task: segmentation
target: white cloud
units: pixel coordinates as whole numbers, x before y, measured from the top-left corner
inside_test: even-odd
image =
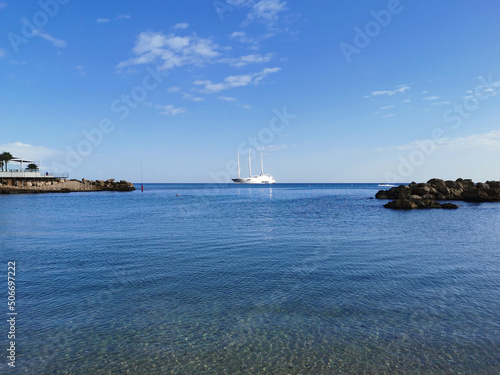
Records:
[[[129,66],[151,63],[160,63],[159,70],[165,70],[188,65],[200,65],[204,62],[209,62],[220,55],[219,46],[208,39],[199,38],[195,35],[182,37],[171,34],[166,35],[160,32],[141,32],[138,37],[132,52],[137,56],[119,63],[117,67],[119,69]]]
[[[258,148],[258,151],[263,152],[273,152],[285,149],[289,146],[287,144],[283,144],[281,145],[270,145]]]
[[[397,86],[394,90],[385,90],[373,91],[368,95],[365,96],[365,98],[384,95],[392,96],[396,94],[402,94],[407,91],[411,89],[411,87],[410,86],[400,85],[401,86]]]
[[[441,98],[438,96],[428,96],[430,97],[426,97],[421,100],[437,100]]]
[[[389,114],[386,114],[381,117],[386,118],[387,118],[395,116],[395,114],[391,114],[393,113]]]
[[[33,34],[42,38],[50,42],[55,46],[59,48],[62,48],[66,47],[66,42],[63,40],[58,39],[48,34],[43,32],[40,30],[36,30],[32,32],[34,33]]]
[[[226,1],[228,5],[233,6],[239,7],[240,6],[249,6],[253,4],[254,2],[254,0],[228,0]]]
[[[169,93],[175,93],[181,91],[180,87],[174,86],[170,87],[167,91]]]
[[[0,152],[9,152],[15,157],[23,158],[23,159],[36,161],[38,163],[39,160],[46,160],[62,154],[63,152],[42,146],[36,146],[19,142],[14,142],[12,143],[8,143],[0,144]]]
[[[158,113],[169,116],[173,116],[187,112],[185,108],[177,108],[172,105],[154,105],[155,108],[161,109],[161,112]]]
[[[80,75],[85,76],[86,74],[84,70],[84,67],[80,65],[76,66],[75,67]]]
[[[403,100],[399,103],[408,103],[412,101],[409,99],[405,99],[407,100]]]
[[[247,18],[250,21],[256,20],[268,23],[272,23],[278,20],[280,12],[286,11],[286,2],[278,0],[261,0],[254,4],[253,5]]]
[[[6,50],[4,49],[0,49],[0,58],[6,57],[5,56],[6,54]]]
[[[260,72],[251,74],[226,77],[223,82],[217,83],[213,83],[208,80],[200,80],[193,82],[194,85],[203,86],[201,92],[209,93],[213,93],[218,92],[232,88],[240,87],[250,85],[248,84],[258,85],[262,79],[263,79],[269,74],[275,73],[281,70],[281,68],[276,67],[274,68],[266,68]]]
[[[257,43],[257,39],[256,38],[252,38],[247,35],[246,32],[240,31],[236,31],[238,32],[233,32],[230,36],[231,39],[234,40],[244,43],[248,43],[252,44]]]
[[[246,32],[242,31],[236,31],[231,34],[230,35],[230,39],[234,41],[251,45],[250,48],[255,50],[259,48],[259,44],[264,40],[272,37],[276,35],[276,33],[275,32],[271,32],[257,36],[249,36]]]
[[[2,10],[6,8],[8,4],[4,2],[3,2],[1,3],[0,4],[0,10]]]
[[[96,21],[96,22],[101,23],[106,23],[110,21],[110,19],[108,18],[98,18]]]
[[[129,19],[132,17],[128,14],[121,14],[121,13],[117,15],[116,18],[117,19]]]
[[[172,29],[186,29],[190,26],[189,25],[188,23],[178,23],[172,27],[174,28]]]
[[[427,149],[434,144],[437,149],[454,150],[485,150],[500,151],[500,129],[481,134],[473,134],[467,137],[445,138],[436,141],[429,139],[419,140],[405,144],[396,146],[388,146],[377,149],[377,151],[395,150],[400,151],[404,151],[420,149],[423,147]]]
[[[270,62],[274,55],[270,53],[266,55],[252,54],[235,58],[223,58],[218,61],[222,63],[227,63],[232,66],[237,67],[241,67],[250,64],[254,64]]]
[[[394,105],[387,105],[389,106],[384,106],[379,109],[384,110],[391,108],[393,108],[396,106]]]
[[[432,105],[445,105],[452,104],[451,102],[447,101],[442,101],[440,102],[436,102],[430,104]]]
[[[200,102],[205,100],[205,98],[201,97],[197,97],[189,93],[184,92],[183,94],[182,92],[182,98],[185,99],[197,102]]]
[[[229,102],[236,102],[237,100],[236,98],[232,97],[219,96],[218,99]]]

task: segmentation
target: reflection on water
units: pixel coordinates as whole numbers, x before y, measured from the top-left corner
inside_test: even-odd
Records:
[[[18,373],[113,373],[238,374],[409,373],[422,374],[445,373],[500,373],[500,351],[499,204],[475,205],[463,203],[458,211],[395,212],[382,208],[382,202],[368,199],[377,190],[375,185],[275,185],[271,187],[180,185],[145,185],[145,192],[2,197],[0,242],[19,265],[19,345]]]

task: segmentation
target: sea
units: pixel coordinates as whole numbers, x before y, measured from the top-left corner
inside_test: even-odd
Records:
[[[260,186],[200,184],[144,184],[144,191],[122,192],[85,192],[64,194],[0,195],[1,307],[1,374],[36,374],[500,374],[500,203],[459,203],[459,209],[399,211],[383,208],[384,201],[374,199],[378,184],[343,184],[280,184]],[[15,261],[15,340],[9,340],[7,264]],[[8,366],[9,341],[15,341],[15,371]]]

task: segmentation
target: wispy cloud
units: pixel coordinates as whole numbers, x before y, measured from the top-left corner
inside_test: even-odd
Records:
[[[169,93],[175,93],[181,91],[180,87],[174,86],[170,87],[167,91]]]
[[[181,107],[177,108],[173,105],[152,105],[155,106],[153,107],[161,110],[159,113],[163,115],[172,116],[178,115],[186,112],[186,109]]]
[[[281,145],[270,145],[258,148],[258,151],[265,152],[273,152],[285,149],[289,146],[287,144],[283,144]]]
[[[368,95],[365,96],[365,98],[369,98],[371,97],[387,95],[388,96],[392,96],[398,94],[402,94],[411,89],[411,86],[401,85],[397,87],[393,90],[383,90],[373,91]]]
[[[406,99],[404,100],[403,100],[399,103],[407,103],[411,102],[411,99]]]
[[[500,151],[500,129],[494,130],[487,133],[477,134],[473,134],[466,137],[446,138],[441,139],[436,142],[430,139],[419,140],[401,145],[395,146],[387,146],[377,149],[377,151],[384,151],[391,150],[404,151],[420,149],[424,145],[435,144],[437,149],[454,150],[487,150]]]
[[[437,105],[447,105],[452,104],[452,102],[446,101],[441,101],[439,102],[435,102],[430,104],[434,106]]]
[[[110,21],[110,19],[108,18],[98,18],[96,21],[96,22],[101,23],[106,23]]]
[[[59,48],[63,48],[66,47],[66,43],[64,40],[58,39],[40,30],[36,30],[32,33],[36,36],[38,36],[50,42],[55,46]]]
[[[193,84],[198,86],[202,86],[201,92],[209,93],[213,93],[218,92],[232,88],[250,85],[257,85],[269,74],[275,73],[281,70],[281,68],[276,67],[274,68],[266,68],[260,72],[251,74],[226,77],[223,82],[217,83],[213,83],[208,80],[202,80],[194,81]]]
[[[395,116],[395,114],[391,113],[390,114],[386,114],[381,117],[386,118],[387,118]]]
[[[252,5],[251,9],[247,16],[247,21],[258,21],[266,23],[271,24],[277,21],[280,13],[286,10],[286,2],[278,0],[261,0]]]
[[[186,29],[190,26],[189,25],[188,23],[178,23],[171,28],[176,29],[182,29],[180,30]]]
[[[132,17],[128,14],[121,14],[121,13],[117,15],[116,18],[117,19],[129,19]]]
[[[3,10],[7,7],[8,3],[7,3],[4,2],[0,3],[0,10]]]
[[[224,58],[219,60],[219,62],[228,64],[235,67],[240,67],[252,64],[266,63],[271,61],[274,55],[270,53],[266,55],[252,54],[243,56],[236,58]]]
[[[232,97],[219,96],[218,99],[229,102],[236,102],[237,100],[236,98]]]
[[[4,49],[0,49],[0,58],[6,57],[5,56],[6,54],[6,50]]]
[[[435,100],[437,100],[441,98],[438,96],[430,96],[428,97],[422,98],[422,100],[430,101]]]
[[[190,100],[196,102],[200,102],[205,100],[205,98],[197,96],[193,96],[195,95],[189,93],[183,92],[182,94],[182,98],[185,99]]]
[[[84,70],[84,67],[81,65],[77,65],[79,66],[75,66],[76,69],[80,75],[85,76],[86,74]]]
[[[387,105],[389,106],[384,106],[379,109],[383,110],[390,109],[390,108],[394,108],[396,106],[394,105]]]
[[[160,64],[158,69],[165,70],[188,65],[200,65],[205,62],[209,62],[215,58],[220,56],[219,46],[209,39],[204,39],[195,35],[189,36],[178,36],[174,34],[170,34],[166,35],[160,32],[141,32],[132,51],[136,57],[131,58],[118,64],[117,68],[120,69],[128,66],[152,63]]]

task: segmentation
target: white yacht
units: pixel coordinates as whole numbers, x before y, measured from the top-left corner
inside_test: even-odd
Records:
[[[251,159],[250,148],[249,151],[249,177],[245,178],[241,178],[240,174],[239,155],[238,151],[238,169],[237,167],[238,174],[238,178],[232,179],[232,181],[238,184],[272,184],[276,182],[272,176],[268,174],[263,174],[263,165],[262,152],[261,155],[261,175],[252,176],[251,167]]]

